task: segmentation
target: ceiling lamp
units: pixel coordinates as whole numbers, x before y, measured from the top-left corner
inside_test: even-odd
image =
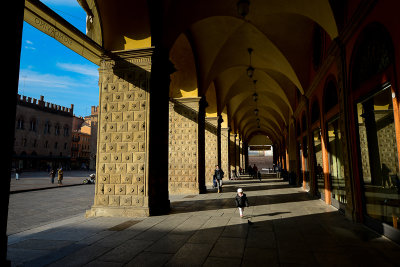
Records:
[[[254,108],[254,113],[257,117],[259,111],[257,107],[255,110]]]
[[[252,48],[248,48],[248,50],[250,61],[249,67],[247,69],[247,76],[250,78],[252,78],[254,74],[254,70],[256,70],[252,67],[251,62],[251,55],[253,51],[253,49]]]
[[[258,124],[260,123],[260,119],[258,117],[256,120]]]
[[[237,3],[237,9],[238,13],[243,19],[247,16],[249,12],[249,8],[250,2],[249,0],[239,0]]]
[[[258,98],[258,94],[256,93],[255,93],[251,96],[253,97],[253,101],[257,102]]]
[[[256,84],[257,80],[255,80],[253,81],[254,85],[255,93],[252,95],[254,103],[255,102],[257,102],[258,98],[258,94],[256,92]]]

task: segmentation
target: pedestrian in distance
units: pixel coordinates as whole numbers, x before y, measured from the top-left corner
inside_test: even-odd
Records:
[[[253,171],[253,178],[257,178],[258,170],[257,166],[256,165],[255,163],[252,169]]]
[[[215,179],[218,189],[218,193],[222,192],[222,179],[224,175],[224,173],[219,167],[219,165],[216,165],[216,167],[214,171],[214,175],[213,178]]]
[[[237,194],[235,198],[235,202],[237,207],[239,210],[239,214],[241,218],[243,218],[244,208],[249,206],[247,197],[245,193],[244,193],[242,188],[238,188],[240,189],[237,189]]]
[[[51,183],[54,184],[55,174],[56,176],[56,171],[53,169],[51,169],[50,173]]]
[[[22,171],[18,168],[15,169],[16,176],[16,180],[19,180],[19,177],[21,172]]]
[[[63,171],[61,167],[58,171],[58,186],[62,186],[63,175]]]

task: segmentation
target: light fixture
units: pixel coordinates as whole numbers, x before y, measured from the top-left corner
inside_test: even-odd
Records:
[[[256,103],[258,99],[258,95],[256,91],[256,86],[257,80],[255,80],[253,81],[254,85],[255,93],[252,95],[254,103],[255,101]]]
[[[260,123],[260,119],[258,117],[256,120],[258,124]]]
[[[251,66],[250,65],[247,69],[247,74],[249,78],[252,78],[254,74],[254,68]]]
[[[254,113],[257,117],[259,111],[257,107],[255,110],[254,108]]]
[[[238,13],[243,19],[247,16],[249,12],[249,8],[250,2],[249,0],[239,0],[237,3],[237,9]]]
[[[253,49],[252,48],[248,48],[249,57],[250,61],[249,67],[247,69],[247,76],[250,78],[252,78],[254,74],[254,70],[256,70],[252,67],[251,62],[251,55],[253,51]]]
[[[258,98],[258,94],[256,93],[255,93],[251,96],[253,97],[253,101],[257,102]]]

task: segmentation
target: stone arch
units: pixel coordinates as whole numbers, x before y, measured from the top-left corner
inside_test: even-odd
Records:
[[[190,97],[198,97],[198,90],[197,71],[195,58],[193,52],[192,46],[189,40],[185,34],[181,34],[176,41],[174,45],[171,49],[169,54],[170,60],[173,64],[176,71],[170,75],[170,91],[169,95],[171,98]]]

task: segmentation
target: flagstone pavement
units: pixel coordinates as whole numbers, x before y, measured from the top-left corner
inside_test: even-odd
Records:
[[[110,218],[105,217],[85,218],[83,213],[11,235],[9,237],[8,257],[13,266],[200,266],[400,266],[400,246],[381,236],[361,224],[349,222],[339,211],[320,200],[310,197],[308,193],[297,187],[290,186],[279,178],[266,178],[261,181],[255,180],[243,180],[227,181],[224,185],[222,194],[211,190],[206,194],[178,196],[171,196],[171,214],[144,218]],[[250,206],[245,209],[245,218],[240,218],[234,203],[234,198],[238,187],[243,188],[248,197]]]

